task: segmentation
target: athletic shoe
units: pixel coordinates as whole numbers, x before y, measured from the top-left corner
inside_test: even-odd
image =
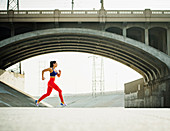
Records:
[[[38,100],[35,100],[35,103],[38,108],[39,105]]]
[[[62,103],[59,105],[66,106],[68,105],[65,103],[64,104]]]

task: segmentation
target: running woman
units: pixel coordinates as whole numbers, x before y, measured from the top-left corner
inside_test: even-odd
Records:
[[[59,92],[59,96],[61,101],[61,105],[64,106],[66,106],[66,103],[64,103],[62,92],[62,90],[54,83],[56,74],[59,78],[61,75],[61,70],[59,70],[59,74],[55,69],[56,68],[58,64],[57,65],[56,61],[51,61],[50,64],[50,68],[44,69],[42,72],[42,80],[46,79],[44,77],[44,72],[45,72],[49,71],[50,73],[50,79],[48,83],[47,93],[42,96],[37,100],[35,102],[36,106],[39,106],[40,101],[41,101],[45,98],[50,95],[53,89],[57,90]]]

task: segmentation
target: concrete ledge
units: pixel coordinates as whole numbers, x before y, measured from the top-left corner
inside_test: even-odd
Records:
[[[0,82],[5,85],[9,87],[8,89],[10,90],[14,90],[13,89],[19,93],[23,94],[24,95],[29,98],[33,99],[34,101],[37,99],[27,93],[24,92],[24,80],[25,82],[24,77],[24,75],[11,72],[10,72],[3,70],[0,69]],[[54,107],[49,104],[44,102],[41,102],[43,106],[50,107]],[[0,88],[0,92],[2,90],[6,88],[2,87]],[[4,92],[3,90],[2,92]],[[2,89],[1,88],[2,88],[4,88]]]
[[[10,107],[22,106],[22,107],[24,106],[29,107],[33,107],[35,106],[34,101],[37,99],[32,96],[18,89],[17,89],[14,87],[9,86],[9,85],[2,82],[0,82],[0,93],[1,91],[0,99],[0,103],[3,103]],[[40,107],[54,107],[44,102],[41,102],[40,105]],[[0,104],[2,107],[3,105]]]
[[[20,90],[24,91],[24,85],[25,79],[23,74],[20,74],[16,73],[3,70],[0,69],[0,81],[4,83],[9,85],[10,86],[15,87]]]

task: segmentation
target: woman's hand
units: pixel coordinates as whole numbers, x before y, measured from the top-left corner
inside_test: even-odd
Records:
[[[45,77],[42,77],[42,80],[45,80]]]
[[[58,71],[60,72],[56,75],[59,77],[61,76],[61,70]]]

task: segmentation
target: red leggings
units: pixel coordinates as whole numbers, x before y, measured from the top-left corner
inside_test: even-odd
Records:
[[[62,94],[62,90],[54,83],[55,79],[56,78],[50,78],[49,82],[48,83],[47,93],[45,94],[39,98],[39,102],[51,94],[53,88],[59,92],[59,95],[61,102],[64,102]]]

